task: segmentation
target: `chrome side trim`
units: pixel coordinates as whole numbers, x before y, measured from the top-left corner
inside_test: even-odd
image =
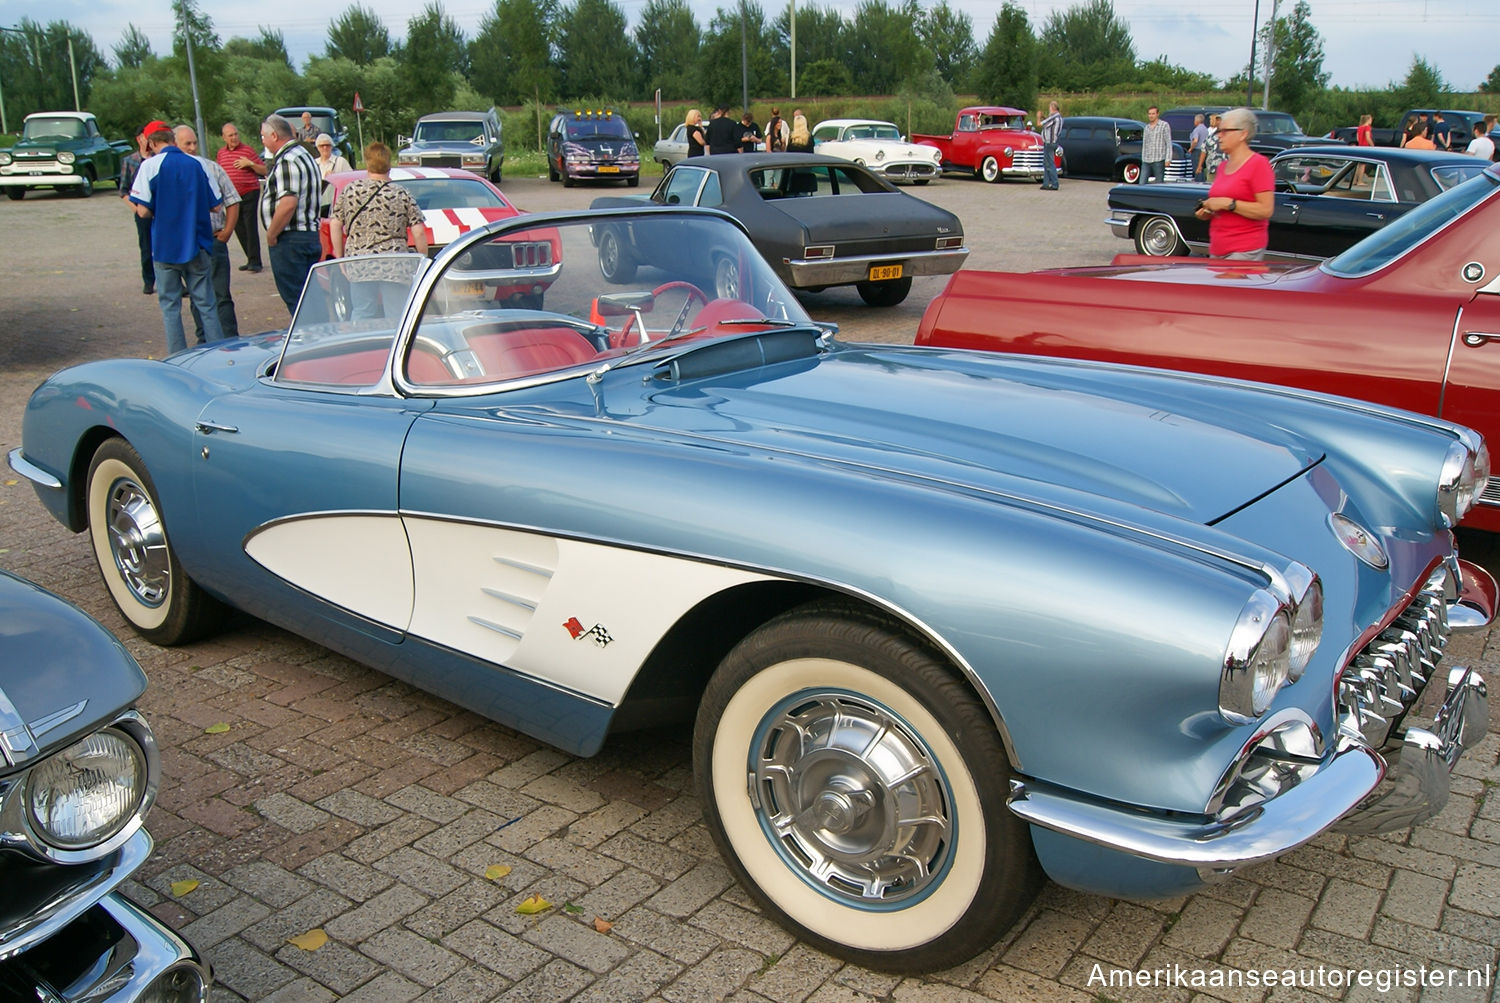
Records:
[[[38,486],[56,490],[62,488],[62,482],[56,477],[25,459],[20,446],[9,451],[7,459],[10,467],[16,472]]]
[[[1440,417],[1443,412],[1453,359],[1458,342],[1458,333],[1463,314],[1463,306],[1461,303],[1455,314],[1450,337],[1450,342],[1445,359],[1437,413]]]
[[[1011,811],[1029,823],[1112,850],[1163,863],[1202,868],[1235,868],[1276,858],[1304,844],[1329,827],[1373,790],[1384,774],[1384,763],[1376,753],[1358,745],[1342,750],[1306,782],[1227,820],[1184,819],[1143,813],[1136,807],[1109,805],[1034,781],[1013,780],[1008,804]]]
[[[484,594],[528,611],[535,612],[538,603],[486,586],[482,586],[480,591]]]
[[[475,624],[518,641],[523,639],[522,633],[481,617],[470,615],[465,618]]]

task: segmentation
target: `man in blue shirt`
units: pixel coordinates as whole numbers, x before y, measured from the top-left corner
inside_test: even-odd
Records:
[[[201,315],[204,338],[208,341],[223,340],[224,334],[218,319],[211,275],[211,252],[214,236],[209,213],[222,204],[219,196],[210,185],[208,175],[198,160],[176,147],[171,130],[162,127],[146,138],[153,154],[139,171],[130,196],[138,215],[152,219],[151,237],[157,296],[164,323],[169,354],[186,348],[181,302],[185,291]]]

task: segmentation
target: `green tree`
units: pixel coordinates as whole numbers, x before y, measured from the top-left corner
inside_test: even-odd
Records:
[[[1039,58],[1038,45],[1025,10],[1010,0],[1006,0],[995,21],[975,71],[974,80],[977,92],[982,100],[1029,110],[1035,105],[1038,91]]]
[[[89,35],[65,21],[54,21],[45,26],[25,17],[15,30],[0,34],[0,79],[3,83],[7,118],[14,128],[28,114],[38,111],[68,110],[75,107],[69,52],[70,39],[73,47],[73,63],[77,69],[79,102],[83,108],[91,107],[91,91],[95,78],[108,72],[107,62],[95,47]]]
[[[366,110],[362,116],[365,142],[379,140],[392,145],[402,133],[409,133],[418,111],[407,103],[409,95],[403,67],[392,55],[362,65],[345,58],[312,57],[304,68],[308,102],[322,104],[342,109],[351,109],[354,95],[357,91]],[[352,141],[358,143],[358,133],[351,122]]]
[[[847,32],[848,64],[857,92],[864,94],[889,93],[892,83],[899,83],[921,75],[933,67],[934,55],[924,44],[917,30],[922,11],[915,0],[899,0],[894,5],[882,0],[860,0]]]
[[[1272,46],[1272,64],[1271,87],[1273,103],[1277,108],[1299,114],[1309,109],[1326,86],[1329,76],[1323,69],[1324,48],[1321,36],[1311,22],[1311,10],[1306,0],[1298,0],[1291,14],[1262,29],[1261,46]]]
[[[456,75],[461,76],[467,71],[468,45],[462,32],[452,18],[445,13],[439,0],[432,0],[408,22],[407,35],[397,55],[405,75],[408,88],[408,103],[420,114],[450,108],[457,86]]]
[[[476,89],[498,104],[513,105],[532,101],[553,102],[558,96],[558,74],[552,58],[551,42],[558,13],[554,0],[496,0],[494,9],[481,20],[478,33],[470,47],[471,82]]]
[[[1401,97],[1400,104],[1404,107],[1442,107],[1446,102],[1449,88],[1438,69],[1421,57],[1414,57],[1410,69],[1401,84],[1397,85],[1396,90]]]
[[[1486,93],[1500,93],[1500,65],[1496,65],[1491,71],[1486,80],[1479,85],[1479,91]]]
[[[227,56],[241,56],[253,59],[276,61],[292,71],[293,67],[281,30],[261,26],[259,35],[252,39],[236,37],[225,43],[223,52]]]
[[[917,22],[917,31],[923,45],[935,57],[934,67],[950,87],[961,86],[968,81],[978,60],[978,52],[973,33],[973,22],[969,14],[952,10],[947,0],[940,1],[922,13]]]
[[[1137,70],[1137,79],[1144,89],[1198,92],[1215,90],[1218,82],[1212,75],[1189,70],[1179,65],[1171,63],[1165,55],[1160,55],[1154,59],[1140,64]],[[1244,80],[1239,85],[1244,87]]]
[[[133,137],[142,124],[155,119],[178,123],[191,118],[193,105],[185,69],[176,61],[153,56],[145,59],[141,65],[122,67],[112,73],[101,75],[94,85],[91,103],[96,112],[101,130],[108,136]],[[7,110],[10,111],[10,89],[7,84]]]
[[[789,66],[776,58],[776,33],[766,20],[763,8],[757,2],[743,1],[730,8],[719,7],[702,37],[699,53],[700,93],[707,102],[739,107],[742,90],[742,27],[750,98],[786,93]],[[799,59],[799,92],[803,89],[800,84],[801,64]]]
[[[588,96],[614,101],[627,99],[635,93],[634,80],[635,51],[627,31],[625,15],[611,0],[574,0],[573,4],[563,8],[558,20],[557,45],[563,96],[569,99]]]
[[[846,65],[841,61],[834,59],[819,59],[798,70],[798,92],[803,96],[826,97],[851,95],[855,90],[854,81]]]
[[[174,25],[173,32],[173,54],[179,56],[185,55],[185,38],[190,36],[194,49],[195,61],[199,50],[217,51],[221,44],[219,37],[214,29],[212,19],[203,11],[196,0],[172,0],[171,5]]]
[[[116,64],[121,67],[138,67],[144,64],[153,54],[149,38],[137,27],[132,23],[126,26],[119,43],[114,46],[113,51],[116,58]]]
[[[797,42],[797,61],[799,68],[799,91],[801,69],[820,60],[842,61],[848,52],[847,39],[848,25],[837,10],[810,5],[799,5],[796,12]],[[790,66],[790,20],[788,11],[782,11],[772,25],[773,43],[773,62],[779,66]]]
[[[379,58],[393,54],[388,30],[379,15],[373,10],[356,3],[348,8],[329,25],[325,53],[328,58],[344,58],[359,64],[368,64]]]
[[[1111,0],[1087,0],[1064,11],[1050,14],[1041,33],[1040,85],[1046,88],[1075,91],[1092,90],[1133,78],[1135,62],[1134,44],[1128,26],[1116,16]]]
[[[664,100],[694,99],[699,92],[697,74],[700,29],[686,0],[649,0],[634,33],[635,42],[639,57],[639,77],[646,97],[657,88],[661,89]]]

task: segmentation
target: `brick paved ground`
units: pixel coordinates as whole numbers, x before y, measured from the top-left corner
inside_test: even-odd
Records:
[[[1124,988],[1096,980],[1111,969],[1288,970],[1314,980],[1320,969],[1494,968],[1500,930],[1500,737],[1496,731],[1459,765],[1448,810],[1424,827],[1375,839],[1328,838],[1195,897],[1134,904],[1049,887],[1009,937],[964,967],[923,978],[899,978],[845,965],[797,942],[763,917],[718,862],[691,792],[688,743],[681,733],[627,736],[590,761],[564,755],[281,631],[247,619],[211,642],[165,651],[135,639],[107,599],[84,539],[67,534],[44,514],[26,483],[0,477],[0,566],[33,578],[79,603],[122,637],[152,678],[144,706],[163,745],[165,782],[150,825],[159,849],[128,891],[206,950],[219,975],[215,1000],[525,1000],[823,1003],[866,1001],[1387,1000],[1473,1001],[1497,998],[1490,988],[1456,987]],[[6,280],[0,297],[0,450],[16,445],[25,394],[51,370],[90,357],[159,354],[163,338],[154,299],[139,295],[131,225],[107,191],[87,201],[37,196],[0,206]],[[1103,260],[1124,246],[1102,228],[1104,184],[1065,183],[1060,193],[947,180],[922,192],[962,213],[978,265],[1019,268]],[[911,300],[895,311],[866,311],[847,290],[807,298],[814,315],[839,321],[849,337],[906,341],[939,280],[920,280]],[[269,276],[234,275],[243,331],[285,322]],[[536,209],[584,204],[595,192],[508,180],[520,204]],[[1485,636],[1457,641],[1458,655],[1500,677],[1500,654]],[[556,905],[538,916],[518,915],[516,905],[537,892]],[[329,942],[312,952],[287,941],[317,927]],[[187,878],[200,884],[177,897],[170,886]],[[595,916],[615,924],[605,935],[594,930]]]

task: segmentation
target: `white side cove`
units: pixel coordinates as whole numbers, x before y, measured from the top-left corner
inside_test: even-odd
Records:
[[[413,593],[410,551],[400,518],[393,514],[342,514],[299,518],[275,523],[256,531],[245,544],[247,554],[263,567],[294,585],[368,619],[404,631],[412,619]]]
[[[425,639],[614,705],[619,703],[647,655],[681,615],[704,598],[739,584],[770,579],[763,574],[685,559],[495,527],[419,517],[343,515],[315,516],[279,523],[257,533],[246,547],[250,556],[278,576],[336,605]],[[392,593],[383,604],[373,599],[384,588]]]

